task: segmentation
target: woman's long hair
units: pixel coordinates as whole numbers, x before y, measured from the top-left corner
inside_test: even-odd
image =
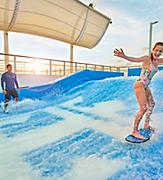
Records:
[[[155,44],[152,50],[153,50],[157,47],[155,46],[159,46],[157,45],[163,46],[163,42],[159,42],[155,43]],[[152,63],[153,61],[153,53],[152,52],[150,56]]]

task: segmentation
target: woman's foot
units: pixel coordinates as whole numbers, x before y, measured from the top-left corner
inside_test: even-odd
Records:
[[[144,136],[140,135],[138,131],[133,131],[132,134],[133,136],[139,139],[145,140],[146,138]]]
[[[148,129],[154,132],[155,132],[155,128],[151,127],[149,124],[145,123],[144,125],[144,129]]]

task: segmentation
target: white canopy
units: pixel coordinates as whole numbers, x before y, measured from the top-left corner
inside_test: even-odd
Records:
[[[87,6],[81,2],[77,0],[0,0],[0,30],[15,32],[27,33],[32,34],[43,36],[69,43],[73,45],[76,45],[89,48],[96,46],[103,36],[108,26],[111,19],[105,16],[97,11],[91,7]]]

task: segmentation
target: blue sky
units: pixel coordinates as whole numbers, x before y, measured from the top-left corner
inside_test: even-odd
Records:
[[[97,0],[81,0],[83,3],[88,4],[92,2],[96,5],[95,9],[101,12],[112,19],[113,23],[109,26],[105,34],[100,42],[96,47],[92,49],[88,49],[79,47],[74,47],[74,59],[75,61],[109,65],[124,65],[129,62],[123,60],[113,56],[113,51],[116,48],[123,48],[126,54],[133,56],[140,56],[148,53],[149,29],[149,23],[155,21],[159,21],[157,24],[153,25],[153,38],[152,45],[157,41],[163,41],[163,4],[162,0]],[[69,60],[69,45],[58,41],[42,37],[23,34],[14,33],[10,33],[10,53],[15,54],[34,56],[57,59],[65,60]],[[0,32],[0,40],[2,43],[3,37],[2,32]],[[0,47],[0,52],[3,52],[3,46],[1,42]]]

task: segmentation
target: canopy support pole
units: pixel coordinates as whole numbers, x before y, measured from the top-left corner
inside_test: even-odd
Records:
[[[4,55],[5,53],[4,59],[5,63],[4,66],[5,64],[5,68],[6,70],[6,65],[9,64],[9,55],[8,57],[9,51],[9,46],[8,35],[8,31],[4,31],[3,33],[4,41]]]
[[[70,44],[70,74],[74,73],[73,72],[73,46],[74,45]]]

